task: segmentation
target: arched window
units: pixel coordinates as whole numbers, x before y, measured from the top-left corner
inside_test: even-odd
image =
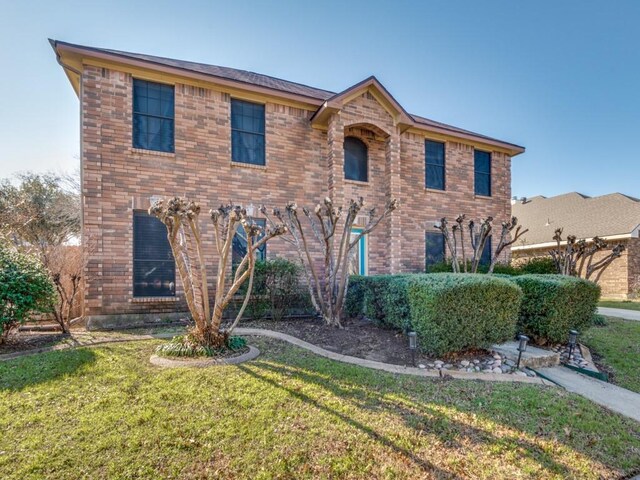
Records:
[[[345,179],[360,181],[364,182],[368,181],[368,152],[366,144],[361,140],[355,137],[345,137],[344,142],[344,165]]]

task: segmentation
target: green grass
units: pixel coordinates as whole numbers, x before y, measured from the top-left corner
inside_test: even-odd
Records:
[[[640,393],[640,322],[607,317],[608,325],[603,327],[593,327],[584,334],[581,341],[595,353],[602,357],[600,361],[614,374],[614,383],[633,391]]]
[[[601,300],[598,305],[602,307],[615,308],[640,311],[640,302],[636,301],[610,300]]]
[[[557,388],[522,384],[437,380],[393,375],[335,362],[275,341],[253,338],[249,341],[263,352],[257,360],[243,365],[200,369],[160,369],[147,362],[158,341],[136,342],[53,352],[0,363],[0,479],[260,478],[412,478],[537,479],[618,478],[640,470],[640,425]]]

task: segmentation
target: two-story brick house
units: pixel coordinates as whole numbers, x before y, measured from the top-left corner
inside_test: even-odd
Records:
[[[84,313],[91,325],[105,325],[115,316],[132,321],[186,310],[162,225],[145,214],[152,198],[185,195],[208,207],[230,200],[256,210],[260,204],[283,207],[290,200],[310,207],[329,194],[337,205],[362,195],[368,204],[382,207],[388,198],[399,198],[401,209],[360,245],[355,269],[364,274],[424,271],[426,263],[444,257],[442,238],[433,230],[433,223],[442,216],[453,217],[462,212],[478,218],[492,214],[498,222],[511,215],[511,158],[523,152],[525,148],[408,113],[374,76],[337,93],[242,70],[50,41],[57,57],[80,100],[83,241],[92,245],[84,285]],[[293,256],[286,243],[276,239],[267,246],[266,256]],[[207,253],[215,270],[211,231],[205,226]]]

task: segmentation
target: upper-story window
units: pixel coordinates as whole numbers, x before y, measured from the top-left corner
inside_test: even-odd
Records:
[[[491,153],[478,150],[474,150],[474,168],[475,176],[474,174],[475,193],[476,195],[487,196],[491,196]]]
[[[150,215],[145,211],[134,211],[133,222],[133,297],[163,297],[175,295],[175,262],[167,236],[167,230],[164,224],[158,219]]]
[[[135,79],[133,79],[133,147],[143,149],[165,152],[174,152],[174,86]]]
[[[366,182],[368,181],[368,150],[366,144],[361,140],[355,137],[344,137],[344,165],[345,179]]]
[[[444,143],[427,140],[425,142],[425,187],[430,189],[445,190],[445,145]]]
[[[265,165],[265,105],[232,99],[231,104],[232,157],[232,161],[235,162],[257,165]]]

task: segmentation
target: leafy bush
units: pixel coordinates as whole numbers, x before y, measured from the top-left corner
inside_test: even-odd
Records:
[[[308,293],[301,285],[299,280],[301,268],[298,264],[284,259],[275,259],[256,262],[254,273],[254,284],[250,302],[247,309],[247,315],[252,318],[259,319],[268,316],[274,320],[279,320],[297,311],[307,311],[309,302]]]
[[[554,274],[558,273],[551,257],[534,257],[528,260],[515,265],[506,263],[495,263],[493,274],[515,275],[532,274]],[[434,264],[427,267],[427,273],[444,273],[453,272],[453,268],[450,260]],[[487,273],[488,269],[488,265],[478,265],[478,273]],[[468,260],[468,269],[470,269],[470,263]]]
[[[160,345],[156,348],[156,352],[159,356],[172,357],[200,357],[204,356],[211,357],[221,356],[236,351],[241,350],[246,347],[246,341],[243,337],[232,336],[227,339],[226,346],[222,348],[215,348],[203,345],[196,341],[190,334],[173,337],[168,343]]]
[[[536,343],[561,342],[566,341],[569,330],[574,329],[582,332],[592,324],[600,294],[600,287],[594,283],[580,278],[560,275],[546,275],[532,274],[505,278],[519,286],[523,292],[523,299],[520,311],[518,325],[519,330],[533,338]]]
[[[472,348],[487,347],[494,343],[511,339],[515,334],[521,295],[519,288],[505,280],[490,276],[475,274],[457,274],[439,273],[435,274],[419,274],[385,275],[366,277],[352,277],[354,284],[349,288],[347,302],[349,316],[356,312],[361,313],[379,324],[405,331],[412,329],[417,331],[421,349],[435,355]]]
[[[17,251],[6,243],[0,241],[0,342],[4,340],[12,328],[22,323],[33,313],[47,313],[52,311],[55,300],[55,289],[44,266],[37,258]]]
[[[557,270],[552,258],[549,256],[544,257],[534,257],[525,262],[521,264],[517,267],[521,274],[556,274]]]
[[[407,280],[411,327],[417,332],[421,349],[428,353],[438,355],[474,348],[487,348],[495,343],[499,343],[512,339],[515,334],[522,293],[519,288],[509,281],[491,276],[476,274],[444,274],[420,275]]]

